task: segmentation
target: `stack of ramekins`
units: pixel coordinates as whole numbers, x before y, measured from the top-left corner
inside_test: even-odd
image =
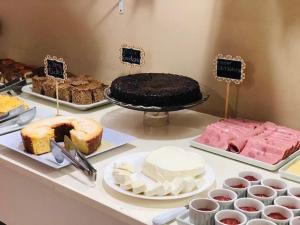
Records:
[[[211,190],[208,194],[208,198],[200,198],[192,200],[189,204],[189,218],[191,223],[195,225],[247,225],[300,225],[300,187],[296,187],[288,188],[286,183],[284,181],[277,179],[262,179],[261,175],[255,172],[250,172],[246,171],[239,173],[239,177],[234,177],[226,179],[223,184],[223,188]]]

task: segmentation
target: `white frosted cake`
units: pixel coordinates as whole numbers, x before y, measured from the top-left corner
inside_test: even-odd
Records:
[[[144,162],[142,172],[147,176],[158,182],[162,183],[166,181],[172,181],[176,178],[181,177],[189,177],[193,178],[200,175],[204,172],[204,162],[202,158],[198,153],[188,152],[183,149],[176,147],[171,146],[167,146],[156,150],[150,153],[146,158]]]

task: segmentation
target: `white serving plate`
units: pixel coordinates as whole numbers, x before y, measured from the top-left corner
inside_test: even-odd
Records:
[[[61,105],[63,105],[79,110],[83,111],[87,110],[101,106],[111,103],[108,100],[104,99],[104,100],[94,103],[90,104],[82,105],[72,103],[60,100],[58,100]],[[22,88],[22,92],[26,93],[30,95],[38,97],[52,102],[56,102],[56,98],[54,98],[39,94],[32,91],[32,84],[28,85],[27,85]]]
[[[281,168],[280,167],[279,173],[282,178],[284,178],[300,183],[300,176],[298,176],[294,174],[287,171],[288,167],[298,160],[300,160],[300,156],[299,156],[297,157],[291,161]]]
[[[298,150],[287,158],[274,165],[270,164],[247,157],[244,156],[239,154],[230,152],[222,149],[213,147],[203,144],[196,142],[197,138],[195,138],[190,143],[192,147],[198,148],[212,153],[226,157],[232,159],[242,162],[252,165],[271,171],[276,171],[291,160],[300,155],[300,150]]]
[[[40,162],[53,168],[58,169],[62,168],[71,164],[66,158],[61,164],[56,162],[51,152],[44,154],[38,156],[24,151],[24,147],[22,141],[20,131],[12,133],[6,135],[0,136],[0,144],[14,151],[22,154],[35,160]],[[113,149],[120,146],[128,143],[134,140],[136,138],[134,137],[108,128],[104,128],[101,146],[93,153],[86,157],[89,158]]]
[[[181,194],[174,196],[170,195],[164,196],[146,196],[142,194],[135,194],[130,191],[126,191],[122,189],[117,185],[115,184],[113,174],[112,176],[113,168],[115,163],[124,162],[128,162],[132,163],[135,167],[136,171],[139,171],[135,175],[140,179],[142,179],[146,184],[150,185],[155,183],[154,181],[146,176],[141,172],[143,163],[146,156],[151,152],[138,152],[140,153],[135,153],[128,155],[122,156],[118,158],[112,162],[107,165],[104,170],[104,175],[103,179],[108,186],[114,190],[125,195],[133,197],[142,199],[155,200],[172,200],[190,197],[203,192],[207,190],[214,184],[215,180],[215,175],[211,167],[206,164],[205,171],[202,177],[203,181],[200,186],[192,192]]]

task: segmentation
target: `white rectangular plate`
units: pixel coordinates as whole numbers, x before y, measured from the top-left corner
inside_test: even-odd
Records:
[[[60,100],[58,100],[61,105],[63,105],[79,110],[83,111],[87,110],[101,106],[108,104],[109,104],[109,101],[105,99],[104,100],[94,103],[85,105],[81,105],[68,102]],[[31,85],[27,85],[22,88],[22,92],[47,100],[52,102],[56,102],[56,99],[54,98],[39,94],[32,91],[32,85],[30,84]]]
[[[56,162],[51,152],[41,155],[36,155],[29,153],[25,152],[21,136],[20,131],[12,133],[6,135],[0,136],[0,144],[12,150],[20,153],[35,160],[54,168],[58,169],[70,165],[70,162],[65,159],[63,163],[60,164]],[[115,148],[133,141],[135,137],[107,128],[104,128],[102,140],[101,145],[97,151],[87,156],[89,158],[104,152],[111,150]]]
[[[287,158],[274,165],[270,164],[260,161],[247,157],[243,156],[239,154],[230,152],[223,149],[213,147],[203,144],[196,142],[197,138],[196,138],[191,141],[191,146],[197,148],[213,153],[219,155],[232,159],[242,162],[252,165],[271,171],[275,171],[277,170],[284,165],[297,156],[300,155],[300,151],[298,150]]]
[[[279,172],[281,177],[294,181],[300,183],[300,176],[298,176],[294,174],[287,171],[288,167],[298,160],[300,160],[300,156],[299,156],[297,157],[291,161],[281,168],[280,168]]]

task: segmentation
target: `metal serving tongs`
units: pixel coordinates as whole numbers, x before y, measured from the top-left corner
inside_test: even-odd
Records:
[[[86,158],[78,149],[73,143],[68,136],[64,135],[64,141],[65,147],[60,146],[58,143],[51,139],[52,151],[56,161],[62,163],[63,159],[59,152],[53,149],[56,147],[60,149],[62,154],[78,169],[80,169],[90,180],[95,181],[96,181],[97,175],[97,170],[90,164]]]
[[[26,80],[24,79],[18,79],[20,78],[16,79],[5,84],[0,85],[0,92],[4,92],[6,91],[13,90],[17,92],[21,92],[20,91],[19,89],[23,86],[27,84]]]

